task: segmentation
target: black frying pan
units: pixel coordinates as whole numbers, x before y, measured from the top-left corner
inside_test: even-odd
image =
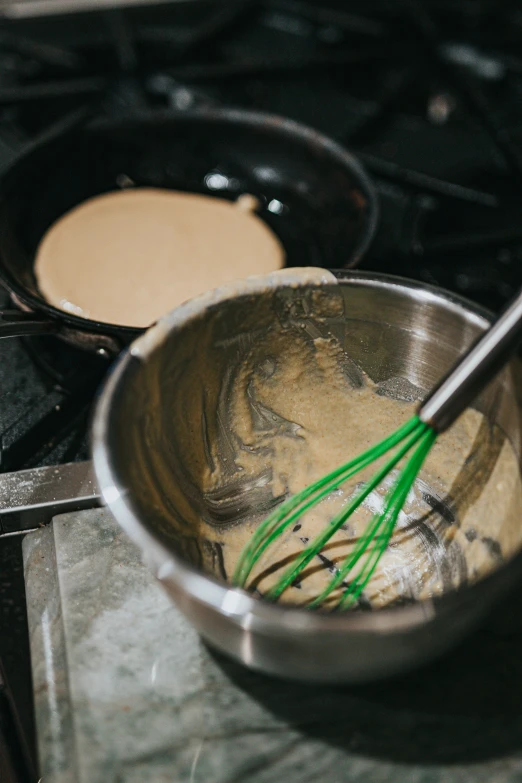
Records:
[[[241,193],[252,193],[262,204],[258,213],[279,237],[285,249],[289,266],[356,267],[374,235],[377,218],[377,202],[374,188],[358,161],[332,140],[295,122],[275,116],[225,108],[203,108],[196,111],[155,113],[123,119],[91,121],[39,145],[17,161],[0,182],[0,278],[18,309],[1,313],[0,337],[53,333],[82,348],[116,354],[143,330],[97,322],[65,313],[47,303],[36,287],[33,265],[38,243],[50,225],[67,211],[87,198],[134,184],[218,195],[235,200]]]

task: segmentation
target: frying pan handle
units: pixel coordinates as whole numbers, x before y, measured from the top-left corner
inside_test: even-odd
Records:
[[[60,327],[58,322],[40,317],[34,314],[17,310],[0,310],[0,338],[16,337],[33,335],[48,334],[53,334],[59,331]]]

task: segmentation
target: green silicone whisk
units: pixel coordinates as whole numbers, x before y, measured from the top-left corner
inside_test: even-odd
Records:
[[[264,597],[274,602],[296,580],[313,558],[317,556],[331,538],[371,493],[402,460],[406,460],[398,477],[387,492],[382,512],[374,515],[352,551],[337,568],[335,574],[325,588],[307,606],[319,608],[328,596],[346,580],[348,584],[337,605],[338,610],[352,607],[367,585],[390,541],[399,515],[420,469],[438,435],[447,429],[510,358],[522,338],[522,291],[494,324],[470,348],[420,405],[415,415],[393,433],[366,451],[286,500],[261,523],[241,553],[233,577],[234,585],[246,588],[252,570],[268,547],[307,511],[350,478],[389,452],[391,456],[340,512],[335,515],[324,530],[315,537],[294,559]]]

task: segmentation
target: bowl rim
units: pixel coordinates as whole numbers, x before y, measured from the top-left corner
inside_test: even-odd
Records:
[[[521,550],[501,566],[470,585],[464,585],[442,595],[407,605],[385,608],[372,612],[329,613],[264,601],[239,588],[228,585],[192,566],[170,550],[142,519],[127,489],[119,485],[109,444],[112,408],[115,396],[128,374],[136,371],[142,361],[160,345],[166,337],[213,307],[242,295],[265,291],[288,285],[295,287],[341,283],[347,285],[405,289],[420,301],[441,301],[452,310],[470,315],[479,327],[485,329],[493,319],[492,313],[483,307],[444,289],[394,275],[352,270],[318,270],[306,269],[286,269],[265,277],[254,277],[204,294],[183,304],[164,317],[137,339],[120,355],[106,379],[97,401],[91,426],[91,440],[94,471],[104,503],[121,527],[142,551],[144,559],[159,580],[171,589],[183,609],[183,594],[188,594],[205,607],[228,617],[248,631],[265,632],[284,638],[290,634],[341,633],[374,633],[381,634],[410,630],[429,621],[460,594],[472,595],[478,586],[485,587],[515,561],[522,558]]]

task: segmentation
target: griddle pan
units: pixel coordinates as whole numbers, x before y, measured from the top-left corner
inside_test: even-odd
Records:
[[[83,349],[116,355],[143,330],[135,328],[103,323],[66,313],[50,305],[39,292],[34,273],[34,262],[38,244],[48,228],[66,212],[90,197],[128,187],[158,187],[211,195],[234,200],[244,193],[255,195],[260,205],[257,213],[279,237],[285,249],[288,266],[356,267],[371,242],[377,223],[377,200],[373,185],[356,159],[338,144],[318,132],[285,118],[237,109],[206,107],[191,111],[149,113],[120,119],[91,119],[36,146],[18,160],[0,181],[0,282],[9,292],[15,309],[0,312],[0,337],[53,334]]]

